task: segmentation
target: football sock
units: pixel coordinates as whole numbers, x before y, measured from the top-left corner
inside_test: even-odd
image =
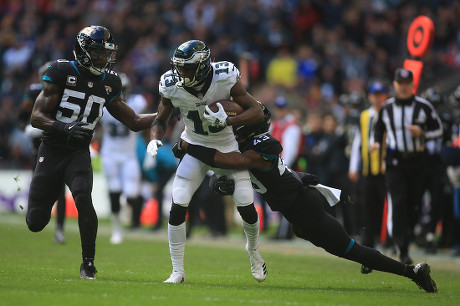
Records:
[[[65,196],[65,191],[64,186],[59,196],[56,208],[57,214],[57,229],[63,231],[64,224],[65,218],[66,203]]]
[[[399,275],[402,275],[407,277],[411,277],[409,269],[403,264],[393,259],[382,254],[378,251],[372,248],[366,247],[355,243],[348,253],[343,257],[345,258],[362,264],[366,266],[375,270],[392,273]]]
[[[170,252],[172,265],[173,267],[173,271],[184,272],[184,258],[186,238],[186,223],[184,222],[181,224],[176,226],[168,223],[168,233]]]
[[[83,258],[95,258],[95,247],[98,225],[98,219],[92,203],[91,194],[84,192],[74,195],[75,203],[78,210],[78,224],[80,232],[81,244],[82,250],[82,254]]]
[[[242,222],[244,231],[247,239],[248,246],[248,250],[253,250],[259,247],[259,220],[257,219],[256,223],[250,224],[244,221]]]
[[[118,213],[120,210],[120,199],[121,193],[119,192],[109,192],[109,196],[111,205],[111,209],[112,213]]]
[[[136,227],[140,225],[140,218],[142,210],[142,198],[138,197],[134,197],[132,198],[127,198],[127,202],[132,208],[132,226]]]
[[[113,232],[117,231],[121,231],[121,225],[120,220],[119,213],[113,213],[112,216],[112,228]]]

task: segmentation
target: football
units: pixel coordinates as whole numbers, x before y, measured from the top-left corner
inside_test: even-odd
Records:
[[[223,100],[218,100],[208,105],[211,110],[211,111],[216,112],[219,110],[217,103],[221,103],[221,104],[226,112],[227,115],[231,117],[242,113],[244,110],[240,105],[233,101],[232,100],[222,99]]]

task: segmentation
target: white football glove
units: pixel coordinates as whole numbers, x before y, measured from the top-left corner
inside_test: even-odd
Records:
[[[205,108],[206,112],[204,113],[204,117],[208,120],[211,125],[218,126],[226,126],[227,124],[227,120],[228,116],[220,102],[216,104],[217,105],[219,109],[217,112],[213,112],[207,105]]]
[[[155,157],[157,154],[158,148],[163,145],[161,141],[159,140],[154,139],[150,141],[147,147],[147,152],[151,157]]]

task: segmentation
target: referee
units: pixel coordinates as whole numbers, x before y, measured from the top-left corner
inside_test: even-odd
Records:
[[[422,194],[424,150],[426,140],[442,136],[442,127],[439,117],[430,103],[424,99],[412,94],[414,85],[412,72],[403,68],[398,68],[395,73],[393,84],[396,96],[388,99],[380,112],[375,126],[374,139],[369,150],[379,150],[385,138],[386,154],[385,160],[386,164],[386,182],[388,193],[388,231],[396,246],[401,263],[411,264],[412,260],[409,256],[408,250],[411,233],[415,225],[418,215],[418,211],[421,204]]]

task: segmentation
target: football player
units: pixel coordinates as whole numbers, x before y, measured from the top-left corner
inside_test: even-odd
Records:
[[[340,199],[335,198],[334,203],[323,194],[324,186],[318,185],[319,179],[312,175],[294,171],[287,167],[280,155],[283,149],[279,141],[268,133],[270,122],[270,113],[266,109],[264,123],[251,126],[245,126],[235,129],[235,133],[241,152],[221,152],[215,149],[189,143],[182,141],[174,146],[175,156],[185,155],[183,159],[190,155],[211,166],[227,169],[249,169],[252,183],[256,191],[261,194],[273,211],[279,211],[293,226],[295,234],[334,255],[360,263],[371,269],[392,273],[410,278],[421,288],[428,292],[437,292],[437,285],[430,277],[430,266],[426,263],[420,263],[414,266],[401,263],[383,255],[377,250],[359,245],[346,232],[342,225],[333,217],[324,211],[325,205],[336,203]],[[224,195],[233,193],[231,178],[221,177],[212,185],[213,189]],[[340,195],[342,202],[346,197]]]
[[[211,53],[209,47],[203,42],[196,39],[182,43],[175,51],[171,59],[172,69],[163,74],[160,81],[159,88],[161,99],[158,110],[158,115],[151,129],[151,140],[147,148],[147,152],[154,157],[165,133],[167,123],[174,108],[179,108],[185,123],[185,128],[180,138],[190,143],[198,144],[225,152],[234,152],[239,149],[232,130],[231,125],[253,124],[263,120],[263,112],[261,106],[245,89],[240,81],[241,75],[233,63],[225,61],[219,62],[211,62]],[[185,218],[188,206],[193,195],[202,182],[208,170],[212,170],[222,175],[227,175],[235,181],[235,192],[233,199],[243,220],[243,228],[247,238],[246,249],[250,259],[252,276],[259,282],[265,281],[267,273],[265,263],[259,251],[259,219],[253,203],[253,193],[248,170],[230,170],[214,169],[188,154],[179,165],[174,179],[172,191],[172,205],[168,225],[168,235],[173,271],[165,283],[180,283],[185,281],[184,256],[186,236]],[[212,112],[208,106],[214,101],[231,98],[246,110],[235,117],[228,117],[221,105],[218,112]]]
[[[137,140],[136,133],[129,130],[129,128],[116,119],[109,113],[102,117],[100,121],[103,131],[101,147],[101,157],[105,176],[108,185],[112,216],[112,235],[109,241],[113,244],[119,244],[123,241],[123,236],[119,213],[120,211],[120,197],[123,192],[127,202],[132,207],[132,228],[138,228],[140,225],[140,217],[142,206],[142,198],[140,197],[141,183],[141,169],[136,154]],[[126,103],[137,113],[143,112],[147,106],[147,101],[142,95],[138,94],[130,95],[130,81],[125,73],[120,73],[123,95],[126,99]]]
[[[93,178],[89,147],[96,124],[102,116],[104,106],[118,120],[134,131],[150,128],[157,114],[137,114],[121,99],[121,83],[119,75],[111,70],[115,63],[117,47],[109,30],[101,26],[90,26],[82,29],[76,37],[74,49],[75,61],[59,60],[53,62],[43,75],[44,87],[37,98],[31,116],[31,123],[33,127],[43,130],[42,141],[39,148],[37,163],[30,186],[26,222],[30,231],[39,232],[47,225],[50,219],[51,209],[59,194],[63,182],[69,187],[77,207],[83,261],[80,267],[80,277],[86,279],[95,279],[96,269],[94,265],[95,245],[98,225],[98,221],[91,197]]]

